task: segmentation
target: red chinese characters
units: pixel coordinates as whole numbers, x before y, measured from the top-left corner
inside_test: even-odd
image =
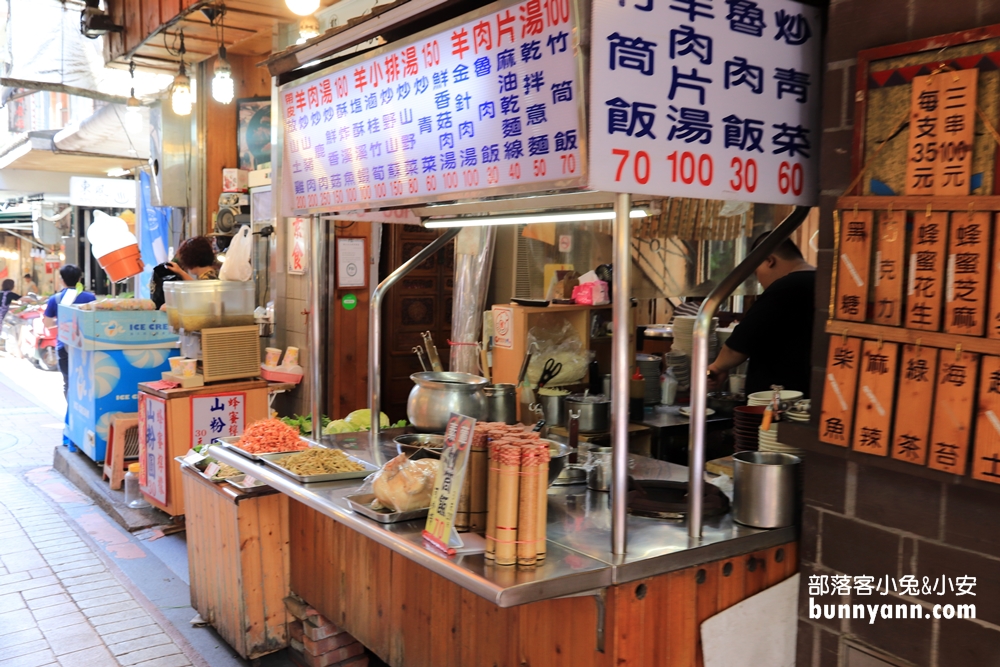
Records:
[[[363,66],[355,69],[353,73],[354,77],[354,88],[362,93],[366,85],[368,85],[367,72]]]
[[[400,58],[398,54],[391,54],[385,58],[384,65],[384,71],[387,83],[392,83],[399,79],[401,71]]]
[[[284,97],[284,101],[286,109],[286,118],[293,118],[295,115],[294,92],[287,92]]]
[[[317,86],[314,85],[307,88],[307,93],[308,105],[310,108],[319,107],[319,91]]]
[[[544,31],[545,27],[544,17],[542,11],[541,0],[529,0],[528,2],[520,6],[521,36],[523,38],[530,36],[540,35]]]
[[[295,106],[298,111],[303,111],[306,107],[306,93],[302,90],[296,90],[295,93]]]
[[[459,30],[454,30],[451,36],[452,44],[452,55],[457,55],[460,59],[464,59],[464,53],[470,50],[470,47],[468,41],[468,32],[464,27]]]
[[[406,48],[402,51],[403,67],[403,77],[415,76],[419,73],[416,46],[411,46]]]
[[[515,22],[516,18],[508,9],[502,14],[497,13],[497,25],[498,29],[497,40],[497,47],[502,46],[504,37],[507,36],[512,44],[516,41],[516,37],[515,30],[512,24]]]
[[[333,99],[332,88],[332,84],[330,78],[325,78],[320,83],[320,87],[321,103],[324,105],[328,105],[332,103]]]
[[[474,48],[477,55],[481,51],[489,51],[493,48],[492,25],[488,20],[483,20],[476,24],[473,29],[473,36]]]
[[[348,77],[344,75],[337,78],[334,83],[338,99],[346,97],[350,94],[349,87]]]

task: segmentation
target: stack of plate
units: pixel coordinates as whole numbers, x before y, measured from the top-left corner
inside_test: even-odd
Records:
[[[810,420],[810,409],[811,403],[809,399],[803,399],[794,403],[788,410],[783,413],[782,418],[793,422],[806,423]]]
[[[733,413],[735,448],[735,452],[748,451],[754,451],[758,449],[760,427],[763,419],[765,406],[736,406]]]
[[[748,396],[748,406],[766,406],[772,402],[774,393],[772,390],[767,390],[753,393]],[[780,393],[780,402],[791,404],[803,398],[803,392],[791,390],[782,390]]]
[[[659,403],[661,398],[660,381],[662,356],[643,353],[637,353],[636,358],[637,363],[640,373],[643,377],[645,384],[645,402],[647,405]]]
[[[770,452],[791,454],[797,456],[802,456],[802,450],[797,448],[785,445],[777,441],[778,433],[777,423],[772,423],[769,429],[765,431],[762,427],[759,430],[759,441],[758,450],[764,452]]]
[[[693,330],[696,318],[692,316],[678,316],[674,318],[672,326],[674,339],[673,340],[672,348],[683,352],[689,356],[691,355]],[[719,345],[716,333],[718,325],[718,318],[713,318],[709,334],[709,347],[708,354],[709,364],[716,359]]]
[[[680,350],[672,349],[666,356],[665,369],[672,369],[672,374],[677,381],[679,390],[687,391],[690,386],[690,359],[686,353]]]

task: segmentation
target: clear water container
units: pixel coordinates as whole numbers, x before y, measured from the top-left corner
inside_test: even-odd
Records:
[[[149,508],[150,504],[143,498],[139,485],[140,464],[136,462],[129,465],[128,470],[124,478],[124,485],[125,501],[128,507],[135,509]]]
[[[175,319],[177,324],[177,329],[183,328],[185,332],[194,332],[212,328],[254,325],[255,291],[254,282],[209,280],[179,281],[164,283],[165,303],[168,309],[172,305],[176,307]],[[168,310],[168,321],[170,321],[170,311]]]
[[[163,310],[166,312],[170,329],[175,333],[179,332],[180,326],[180,320],[177,305],[176,289],[181,281],[167,281],[163,283],[164,297],[165,297]]]

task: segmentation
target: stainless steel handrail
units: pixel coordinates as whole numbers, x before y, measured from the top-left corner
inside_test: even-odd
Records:
[[[318,444],[322,437],[323,396],[324,392],[323,382],[324,350],[334,342],[328,339],[325,344],[321,344],[324,323],[320,313],[325,312],[324,303],[324,279],[328,276],[325,267],[326,221],[316,214],[310,217],[310,229],[311,237],[309,279],[309,331],[311,342],[308,352],[310,356],[310,411],[312,415],[312,440]]]
[[[700,541],[702,534],[704,459],[706,421],[708,349],[708,337],[713,317],[724,299],[728,298],[756,269],[766,258],[798,228],[808,215],[810,207],[798,206],[715,287],[700,307],[693,330],[692,348],[690,403],[691,407],[689,445],[688,535],[690,540]]]
[[[625,555],[627,547],[627,496],[628,492],[629,392],[630,369],[634,358],[630,359],[630,340],[634,330],[631,325],[631,250],[632,246],[631,194],[616,194],[613,236],[612,370],[611,411],[613,456],[611,493],[612,509],[612,554]]]
[[[379,370],[381,351],[381,310],[382,300],[388,289],[444,246],[460,232],[460,227],[445,229],[443,234],[391,273],[372,291],[369,312],[369,349],[368,358],[369,406],[371,414],[371,434],[369,442],[372,459],[380,468],[385,462],[378,445],[380,428],[380,379]]]

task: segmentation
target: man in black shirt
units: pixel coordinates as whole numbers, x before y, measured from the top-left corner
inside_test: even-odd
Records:
[[[745,315],[709,367],[709,386],[713,389],[722,389],[729,371],[749,359],[745,390],[746,394],[767,390],[774,384],[782,385],[785,389],[802,391],[808,398],[811,381],[811,351],[814,311],[815,267],[807,263],[796,244],[789,239],[780,245],[756,270],[756,276],[764,291]],[[754,248],[765,238],[766,234],[756,240]]]

